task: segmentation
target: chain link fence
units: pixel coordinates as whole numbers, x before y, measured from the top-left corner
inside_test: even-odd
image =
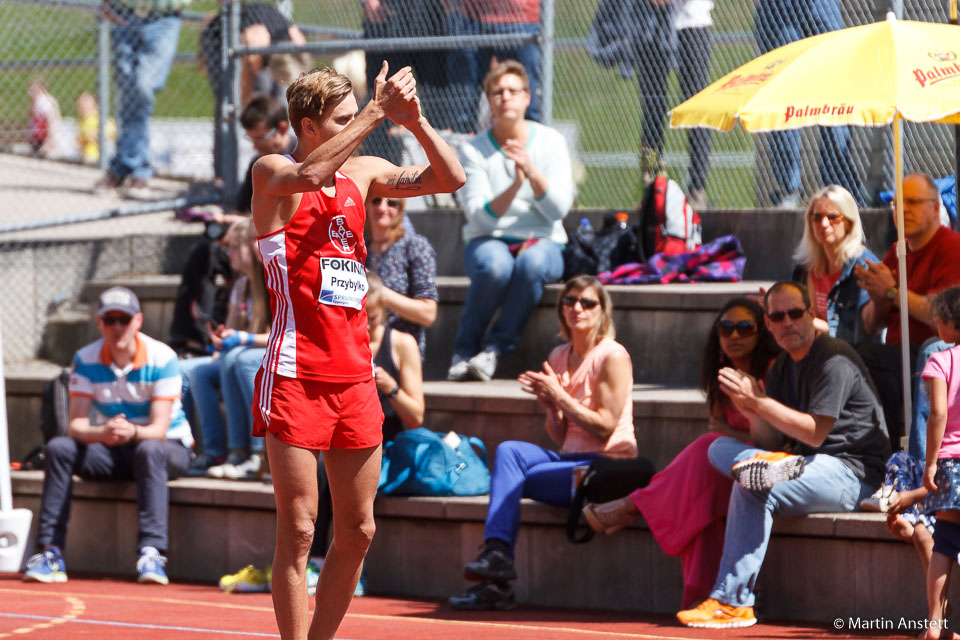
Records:
[[[947,0],[908,0],[891,7],[890,1],[780,0],[677,0],[662,7],[648,0],[294,0],[262,5],[290,22],[280,26],[252,10],[253,3],[237,4],[238,55],[230,57],[218,0],[194,0],[164,28],[138,35],[103,19],[100,0],[10,0],[0,3],[0,226],[0,299],[19,303],[2,305],[5,360],[29,359],[42,352],[43,327],[62,302],[76,299],[85,280],[125,273],[176,270],[183,255],[169,239],[200,234],[203,226],[176,221],[169,210],[218,198],[217,188],[197,188],[219,177],[230,195],[254,151],[236,122],[240,103],[254,91],[267,90],[282,99],[284,81],[299,68],[282,62],[299,59],[299,65],[331,64],[352,77],[362,101],[384,58],[392,68],[413,65],[427,117],[455,143],[486,127],[489,115],[480,84],[493,58],[516,58],[525,64],[534,82],[530,116],[564,132],[575,160],[579,208],[626,208],[634,206],[643,190],[642,170],[660,166],[711,208],[764,208],[801,202],[825,180],[849,184],[867,206],[892,182],[892,140],[888,129],[850,128],[843,133],[802,130],[789,140],[771,136],[666,129],[666,111],[691,93],[769,48],[812,33],[877,21],[891,8],[905,19],[947,22]],[[954,144],[951,126],[905,125],[905,168],[943,175],[953,172]],[[417,160],[418,146],[403,130],[385,125],[366,141],[365,150],[400,163]],[[168,68],[138,74],[122,67],[145,42],[155,59],[172,57]],[[131,122],[149,122],[149,144],[133,149],[123,147],[123,130]],[[619,50],[603,51],[603,12],[614,12],[613,32],[632,35]],[[141,7],[176,8],[176,0],[150,0],[133,6],[123,18],[136,23]],[[123,172],[124,189],[92,190],[110,171]],[[151,116],[142,118],[149,97],[156,97]],[[120,170],[112,160],[120,155],[131,163]],[[231,61],[240,59],[236,83]],[[142,186],[132,178],[151,178]]]

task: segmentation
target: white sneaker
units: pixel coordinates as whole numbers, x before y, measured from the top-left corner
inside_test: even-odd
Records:
[[[222,478],[236,480],[253,479],[256,473],[260,470],[262,454],[258,453],[253,453],[247,460],[235,465],[224,465]]]
[[[447,379],[449,381],[464,381],[470,378],[470,372],[468,368],[468,358],[454,354],[451,364],[448,370]]]
[[[802,202],[798,194],[792,193],[787,195],[777,204],[776,208],[780,210],[797,210],[801,208]]]
[[[228,454],[226,462],[222,464],[209,467],[206,471],[206,475],[211,478],[222,479],[226,478],[231,479],[236,479],[234,469],[247,460],[246,453],[240,450],[232,451]]]
[[[860,508],[865,511],[886,513],[889,507],[889,503],[897,494],[890,485],[883,485],[870,496],[864,499],[860,503]]]
[[[491,347],[470,358],[467,364],[470,373],[477,378],[486,382],[492,379],[498,364],[499,352]]]

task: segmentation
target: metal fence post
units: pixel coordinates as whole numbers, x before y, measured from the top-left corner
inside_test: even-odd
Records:
[[[223,180],[224,207],[230,209],[235,206],[238,189],[238,137],[236,131],[239,97],[239,62],[233,53],[239,38],[239,7],[235,0],[227,0],[222,4],[221,21],[221,30],[220,85],[218,89],[219,112],[220,116],[217,126],[217,134],[220,148],[219,171]]]
[[[108,167],[107,147],[108,137],[107,125],[110,113],[110,75],[109,71],[110,49],[110,23],[101,10],[98,17],[98,42],[97,46],[98,58],[97,92],[99,105],[98,127],[99,165],[102,170],[106,171]]]
[[[544,124],[552,125],[554,59],[554,32],[555,0],[543,0],[541,15],[541,36],[539,44],[541,53],[542,77],[542,119]]]

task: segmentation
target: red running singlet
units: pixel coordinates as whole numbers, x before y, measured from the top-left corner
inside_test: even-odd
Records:
[[[367,284],[364,267],[366,251],[363,239],[364,203],[359,190],[352,180],[338,171],[335,175],[335,197],[329,197],[321,190],[304,193],[297,211],[285,227],[258,238],[258,246],[263,262],[273,317],[271,332],[262,365],[261,392],[272,387],[274,376],[329,382],[346,383],[370,380],[374,375],[364,306]]]

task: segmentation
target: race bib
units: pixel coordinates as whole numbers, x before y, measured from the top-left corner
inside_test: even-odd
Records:
[[[338,258],[320,257],[321,289],[318,302],[322,304],[353,308],[358,310],[362,308],[362,302],[368,288],[364,266],[357,260]]]

